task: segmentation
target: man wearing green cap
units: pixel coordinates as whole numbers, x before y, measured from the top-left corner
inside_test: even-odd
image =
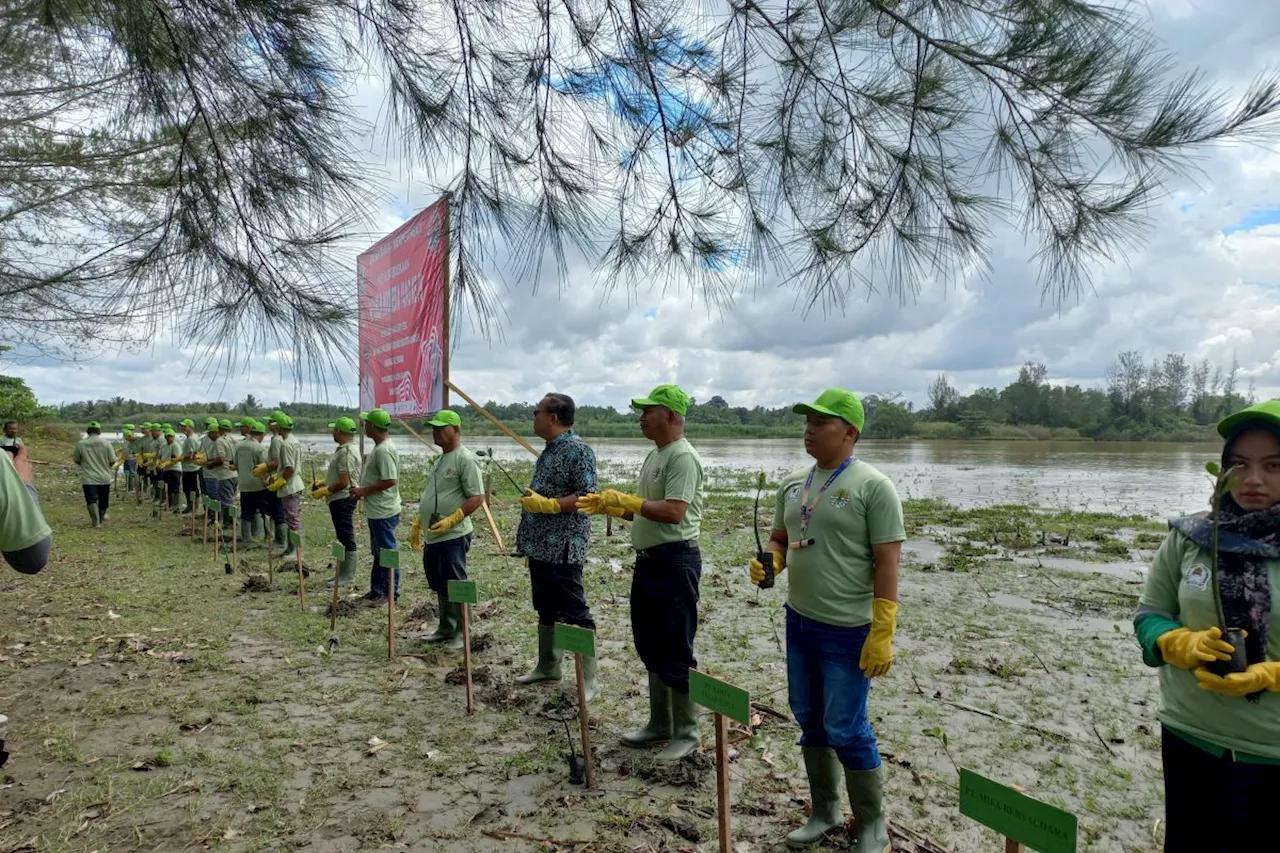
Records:
[[[171,425],[164,425],[162,432],[165,441],[160,450],[160,460],[158,464],[163,491],[167,492],[166,498],[169,509],[174,512],[178,511],[179,497],[179,492],[181,488],[181,477],[178,467],[181,463],[182,445],[176,441],[176,432]]]
[[[267,494],[266,483],[252,472],[267,459],[267,447],[262,442],[266,430],[264,426],[252,419],[246,418],[247,426],[242,420],[242,426],[249,430],[249,438],[236,443],[233,452],[233,459],[241,501],[240,538],[246,547],[265,541],[265,529],[263,518],[265,507],[263,495]]]
[[[433,442],[444,451],[429,469],[411,534],[415,551],[424,537],[423,564],[429,588],[437,595],[440,616],[437,629],[425,637],[427,643],[441,642],[454,649],[462,648],[461,605],[449,602],[447,592],[448,580],[467,580],[467,559],[472,540],[473,528],[470,515],[484,503],[483,476],[475,455],[462,444],[460,431],[461,421],[456,412],[444,408],[426,423],[433,429]]]
[[[180,487],[186,503],[181,514],[188,515],[196,512],[197,498],[201,490],[200,478],[201,467],[195,459],[200,451],[200,442],[194,431],[195,423],[191,418],[181,420],[180,426],[182,437],[179,441],[181,446],[179,468],[181,479]]]
[[[214,448],[219,436],[219,423],[217,418],[207,416],[204,421],[205,432],[200,439],[196,460],[201,470],[202,495],[216,500],[219,496],[219,488],[216,481],[211,478],[211,472],[207,466],[209,460],[214,454]],[[205,514],[208,522],[215,522],[216,518],[211,510],[206,509]]]
[[[890,479],[855,456],[855,445],[864,423],[864,408],[855,393],[830,387],[811,404],[797,404],[792,411],[805,415],[804,447],[815,463],[785,476],[777,493],[773,528],[767,547],[770,567],[753,558],[750,567],[753,584],[790,569],[786,609],[789,703],[801,730],[800,743],[811,791],[812,808],[808,823],[786,836],[789,846],[802,846],[818,841],[828,832],[843,825],[839,784],[842,769],[850,799],[858,850],[886,853],[891,849],[884,816],[881,759],[867,709],[870,680],[888,673],[893,661],[892,643],[896,624],[899,559],[905,534],[901,501]]]
[[[354,516],[357,500],[351,496],[351,486],[361,475],[361,458],[354,441],[358,428],[355,420],[349,417],[341,417],[328,425],[337,446],[327,466],[324,481],[311,491],[313,499],[326,499],[335,533],[335,538],[344,546],[344,556],[339,568],[337,583],[341,586],[354,585],[358,556],[358,549],[354,527]]]
[[[232,436],[233,427],[229,419],[220,419],[212,448],[206,462],[206,477],[211,489],[211,496],[217,499],[220,505],[220,521],[225,534],[230,534],[231,520],[230,510],[235,502],[236,473],[233,467],[234,440]]]
[[[281,448],[283,441],[278,423],[280,419],[288,417],[282,410],[275,410],[268,417],[267,425],[270,435],[267,452],[267,460],[256,467],[253,473],[269,483],[275,480],[275,473],[279,468]],[[288,546],[288,531],[281,502],[277,494],[269,487],[263,499],[267,517],[271,518],[273,530],[273,541],[268,547],[276,547],[283,552]]]
[[[109,442],[101,436],[101,426],[98,421],[89,422],[86,430],[87,436],[79,441],[73,448],[72,461],[80,467],[84,495],[88,509],[92,527],[96,528],[106,517],[109,503],[114,453]]]
[[[357,500],[363,500],[370,533],[373,558],[369,590],[363,598],[374,606],[387,603],[387,597],[393,595],[398,599],[400,572],[397,566],[392,579],[390,569],[384,569],[380,562],[381,549],[397,549],[395,535],[402,507],[398,484],[398,456],[389,439],[390,415],[382,408],[359,414],[366,433],[375,443],[373,451],[365,458],[357,487],[351,489],[351,496]]]
[[[302,446],[292,434],[294,423],[290,416],[280,413],[275,420],[281,439],[278,461],[274,477],[268,485],[268,489],[279,497],[284,524],[276,527],[287,535],[290,530],[301,535],[300,512],[301,493],[305,486],[300,473],[302,461]],[[285,561],[297,559],[297,547],[289,540],[287,549],[280,558]]]
[[[159,508],[159,480],[157,470],[160,449],[163,443],[158,425],[153,422],[147,422],[144,426],[144,434],[142,444],[142,466],[144,474],[144,479],[150,493],[153,506],[153,512]]]
[[[675,384],[658,385],[647,397],[632,399],[632,407],[639,409],[642,434],[656,445],[642,465],[637,496],[610,489],[579,499],[578,509],[591,513],[605,513],[634,520],[630,531],[636,556],[630,603],[634,645],[648,672],[650,717],[645,727],[623,735],[624,744],[642,746],[665,739],[668,745],[656,756],[659,761],[678,761],[700,746],[696,708],[689,694],[689,670],[697,666],[693,646],[697,628],[701,556],[698,543],[704,496],[704,475],[699,455],[683,435],[685,417],[691,399]]]
[[[122,433],[123,438],[122,449],[117,455],[120,465],[125,472],[126,486],[126,491],[133,491],[136,472],[135,446],[136,440],[135,431],[136,427],[132,424],[123,424]]]

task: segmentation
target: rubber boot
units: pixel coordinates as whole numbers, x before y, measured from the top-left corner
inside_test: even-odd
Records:
[[[260,515],[255,515],[252,521],[251,534],[251,540],[253,548],[263,547],[266,545],[265,524],[264,518]]]
[[[854,830],[855,843],[852,849],[857,853],[891,853],[891,845],[883,810],[883,767],[868,771],[857,771],[845,769],[844,773],[854,821]]]
[[[537,627],[538,649],[537,664],[531,672],[515,679],[516,683],[528,685],[549,681],[559,681],[562,676],[561,664],[562,660],[562,654],[554,645],[554,626],[539,625]]]
[[[180,514],[185,516],[193,514],[196,510],[196,494],[191,492],[187,492],[184,497],[185,499],[185,504]]]
[[[654,741],[670,738],[672,731],[672,713],[671,690],[655,672],[648,672],[649,694],[649,721],[643,728],[622,734],[621,739],[625,745],[636,747],[644,746]]]
[[[444,594],[437,593],[439,620],[438,628],[432,633],[423,638],[424,642],[432,643],[451,641],[455,633],[460,633],[461,628],[460,623],[455,626],[453,606]]]
[[[169,508],[171,512],[176,513],[179,511],[179,495],[176,491],[169,494]]]
[[[97,503],[92,503],[87,505],[88,510],[91,522],[91,528],[98,528],[101,522],[100,519],[99,507]]]
[[[273,542],[271,546],[282,551],[289,547],[288,540],[288,526],[282,522],[278,522],[273,525]]]
[[[592,701],[598,693],[597,680],[597,658],[592,656],[583,656],[583,668],[585,697],[588,702]]]
[[[667,746],[654,757],[658,761],[678,761],[695,751],[701,744],[697,721],[697,708],[689,693],[681,693],[671,689],[672,727],[672,734]]]
[[[252,535],[252,522],[241,518],[239,521],[239,534],[240,540],[239,545],[241,549],[249,547]]]
[[[286,551],[279,556],[282,561],[287,561],[296,560],[297,554],[297,549],[292,543],[289,534],[291,532],[287,525],[280,525],[286,540],[289,543]],[[300,529],[297,534],[301,535]]]
[[[457,651],[464,649],[464,639],[462,627],[463,621],[462,610],[465,605],[460,603],[450,603],[447,605],[452,611],[452,624],[454,627],[454,635],[445,641],[446,648]]]
[[[344,556],[338,567],[338,573],[337,582],[340,587],[348,587],[355,584],[355,575],[358,564],[358,551],[349,550],[344,552]],[[331,578],[326,584],[327,589],[333,589],[334,580]]]
[[[802,752],[811,795],[812,808],[810,817],[804,826],[786,835],[786,843],[789,847],[798,848],[808,846],[818,841],[828,832],[842,825],[839,782],[841,775],[841,766],[834,750],[824,747],[803,747]]]

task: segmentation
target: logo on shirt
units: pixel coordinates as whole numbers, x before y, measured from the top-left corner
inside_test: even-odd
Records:
[[[833,492],[829,500],[831,505],[838,509],[843,509],[849,506],[851,497],[850,490],[842,488]]]
[[[662,480],[664,476],[665,468],[662,466],[657,466],[650,471],[649,478],[651,481],[658,482]]]
[[[1209,572],[1207,566],[1201,564],[1197,564],[1189,569],[1186,574],[1183,581],[1183,586],[1188,589],[1198,591],[1206,591],[1209,579]]]
[[[785,492],[784,499],[786,503],[795,503],[799,501],[800,497],[801,489],[799,485],[794,485]]]

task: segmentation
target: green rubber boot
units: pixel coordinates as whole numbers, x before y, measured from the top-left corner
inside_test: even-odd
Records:
[[[266,546],[265,537],[265,525],[263,516],[257,514],[252,520],[251,524],[249,545],[247,547],[257,548]]]
[[[239,521],[239,547],[243,549],[249,547],[252,540],[252,522],[247,520],[242,517]]]
[[[352,550],[348,550],[344,552],[344,556],[339,573],[339,585],[348,587],[353,586],[356,582],[356,573],[358,565],[358,551]]]
[[[285,538],[288,543],[288,547],[286,551],[279,556],[282,561],[291,561],[296,560],[298,553],[297,547],[293,545],[289,536],[290,530],[287,525],[280,525],[283,529]],[[296,532],[301,536],[301,530]]]
[[[516,683],[528,685],[549,681],[559,681],[562,676],[561,664],[562,658],[562,652],[554,647],[554,626],[539,625],[537,627],[538,649],[537,664],[531,672],[515,679]]]
[[[680,760],[692,753],[701,745],[700,735],[697,723],[697,707],[689,694],[671,690],[672,726],[672,734],[667,746],[654,757],[658,761],[671,762]]]
[[[649,721],[643,728],[622,734],[621,739],[625,745],[635,747],[644,746],[654,741],[670,738],[672,733],[672,692],[656,673],[648,672],[649,694]]]
[[[855,771],[846,769],[844,773],[854,821],[855,844],[852,849],[857,853],[891,853],[891,843],[888,835],[886,821],[883,810],[883,767],[868,771]]]
[[[170,492],[168,498],[169,510],[173,513],[179,513],[180,495],[176,492]]]
[[[282,551],[289,547],[288,542],[288,528],[286,524],[281,522],[273,524],[273,541],[272,546]]]
[[[438,628],[432,633],[423,638],[424,642],[431,643],[445,642],[451,640],[455,633],[460,633],[460,623],[455,626],[453,607],[444,594],[437,593],[439,620]]]
[[[583,663],[585,697],[588,702],[592,701],[598,693],[597,679],[597,658],[592,656],[583,656]]]
[[[464,649],[464,639],[462,627],[463,621],[462,610],[465,605],[460,603],[449,603],[447,606],[452,610],[452,624],[454,627],[454,635],[445,641],[446,648],[457,651]]]
[[[91,522],[91,528],[98,528],[101,522],[99,507],[97,503],[87,504],[87,506]]]
[[[803,747],[802,752],[811,795],[812,808],[810,817],[805,825],[788,834],[785,839],[787,846],[794,848],[806,847],[820,840],[826,833],[841,826],[840,789],[841,766],[834,750],[829,748]]]

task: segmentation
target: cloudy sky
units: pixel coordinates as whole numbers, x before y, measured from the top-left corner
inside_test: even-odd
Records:
[[[922,404],[929,380],[943,372],[962,390],[1011,382],[1020,364],[1032,358],[1047,363],[1051,381],[1099,384],[1116,352],[1134,348],[1154,357],[1173,350],[1226,365],[1238,357],[1243,388],[1252,380],[1262,397],[1280,394],[1280,150],[1225,145],[1202,152],[1196,179],[1169,184],[1167,197],[1151,213],[1151,231],[1127,258],[1098,265],[1093,290],[1060,308],[1042,301],[1029,245],[1010,229],[994,244],[989,273],[950,287],[925,282],[916,301],[903,305],[887,295],[856,293],[841,314],[803,313],[792,290],[769,284],[744,292],[727,312],[709,309],[688,292],[652,290],[601,298],[598,279],[588,264],[573,265],[567,280],[506,292],[503,339],[486,342],[461,322],[452,357],[452,380],[477,399],[534,400],[550,389],[570,393],[581,402],[623,405],[627,398],[662,381],[676,381],[701,400],[718,393],[734,405],[777,405],[812,396],[830,384],[868,392],[899,392]],[[234,402],[250,392],[267,401],[302,399],[355,404],[355,369],[325,386],[294,387],[275,354],[265,353],[246,372],[210,378],[187,374],[192,354],[174,340],[159,340],[150,351],[102,357],[82,364],[30,363],[2,367],[25,378],[44,404],[119,395],[153,402],[219,398]],[[1214,80],[1240,91],[1264,67],[1280,65],[1280,6],[1243,0],[1149,0],[1152,27],[1183,66],[1201,66]],[[380,220],[387,231],[429,201],[446,176],[411,174]],[[372,167],[403,175],[402,165],[373,144],[367,153]]]

